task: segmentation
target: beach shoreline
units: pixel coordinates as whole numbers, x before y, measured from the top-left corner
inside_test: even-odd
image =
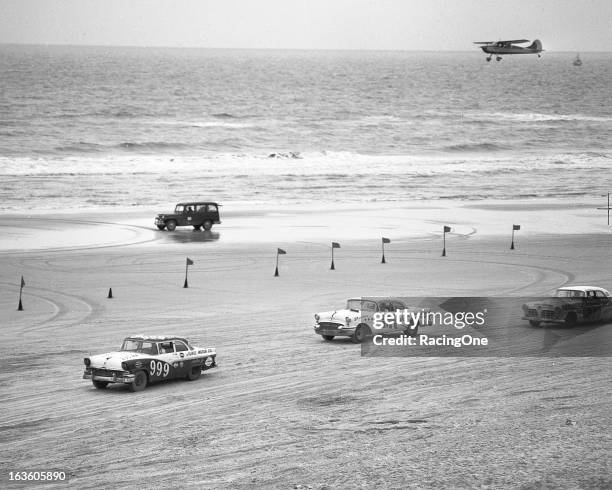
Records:
[[[593,201],[567,203],[560,200],[517,200],[512,202],[502,201],[469,202],[441,201],[365,204],[360,206],[350,205],[334,205],[332,210],[324,206],[308,208],[302,206],[249,209],[228,205],[221,208],[222,224],[215,226],[209,237],[220,243],[235,244],[260,243],[288,243],[304,241],[376,240],[383,236],[392,239],[431,238],[441,234],[442,226],[450,226],[449,240],[460,236],[475,239],[508,236],[514,224],[520,224],[521,230],[516,233],[518,240],[525,236],[611,233],[604,212]],[[0,223],[3,233],[0,237],[0,250],[22,251],[50,248],[67,248],[96,246],[103,242],[110,246],[131,243],[167,241],[168,232],[159,232],[153,224],[153,219],[160,210],[136,209],[132,210],[93,210],[65,212],[17,214],[9,213],[0,215]],[[207,240],[207,235],[194,233],[191,227],[181,227],[174,234],[185,242]]]

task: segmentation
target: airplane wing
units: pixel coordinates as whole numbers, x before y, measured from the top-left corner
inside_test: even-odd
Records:
[[[521,39],[519,40],[504,40],[494,41],[478,42],[474,42],[474,44],[496,44],[503,45],[521,43],[525,43],[530,41],[525,39]]]

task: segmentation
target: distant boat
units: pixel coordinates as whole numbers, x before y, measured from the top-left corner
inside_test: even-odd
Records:
[[[582,64],[582,62],[580,58],[579,54],[577,54],[575,60],[574,58],[573,65],[576,66],[581,66]]]

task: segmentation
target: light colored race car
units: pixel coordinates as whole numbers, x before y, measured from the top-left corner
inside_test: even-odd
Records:
[[[594,286],[568,286],[557,289],[555,296],[545,300],[525,303],[522,307],[524,313],[523,319],[528,320],[531,325],[536,327],[543,323],[549,323],[562,324],[569,327],[582,323],[612,320],[612,299],[609,292],[602,288]]]
[[[96,388],[103,389],[107,387],[109,383],[119,383],[127,385],[132,392],[144,390],[148,384],[169,379],[182,378],[190,380],[195,380],[199,378],[202,371],[217,367],[215,348],[203,348],[192,346],[185,338],[170,336],[153,336],[138,335],[125,338],[120,350],[84,358],[85,370],[82,379],[90,379]]]
[[[414,322],[409,312],[419,312],[423,313],[430,310],[408,306],[402,299],[389,297],[348,298],[346,308],[332,311],[321,312],[314,315],[316,323],[314,330],[316,334],[321,335],[324,340],[330,341],[337,337],[350,337],[353,342],[361,343],[373,334],[390,335],[406,334],[412,336],[417,336],[419,326],[423,322]],[[392,320],[380,321],[387,313]]]

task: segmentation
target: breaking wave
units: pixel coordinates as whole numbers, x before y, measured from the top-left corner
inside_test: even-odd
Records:
[[[451,152],[490,152],[501,151],[506,149],[508,147],[488,142],[483,143],[472,143],[456,144],[443,147],[443,150]]]

